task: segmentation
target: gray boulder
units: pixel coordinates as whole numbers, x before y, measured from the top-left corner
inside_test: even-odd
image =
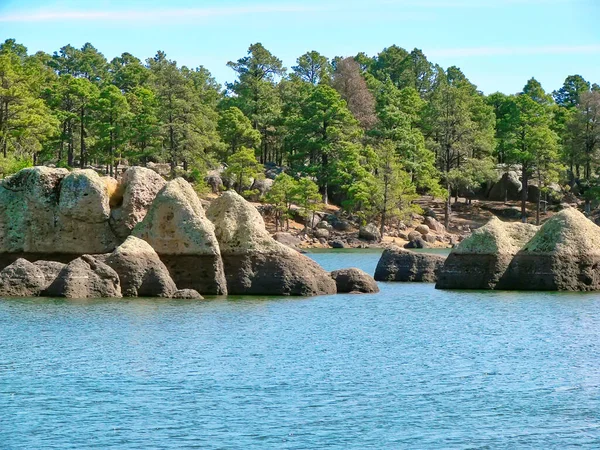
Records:
[[[381,235],[380,231],[376,225],[370,223],[365,226],[359,227],[359,239],[370,241],[381,241]]]
[[[183,290],[178,290],[173,294],[172,298],[177,299],[199,300],[202,300],[203,298],[198,292],[192,289],[181,289]]]
[[[335,283],[326,271],[309,258],[273,239],[266,230],[263,219],[257,209],[233,191],[228,191],[212,202],[207,211],[207,217],[213,222],[225,268],[228,292],[235,295],[245,294],[264,295],[300,295],[305,296],[336,293]]]
[[[378,281],[424,282],[435,282],[445,260],[445,256],[422,253],[417,253],[402,249],[395,246],[393,246],[385,249],[377,265],[374,278]]]
[[[72,261],[62,269],[58,276],[47,289],[47,296],[58,297],[77,298],[81,299],[92,298],[112,297],[117,298],[122,297],[119,278],[117,274],[112,268],[89,255],[85,255]]]
[[[409,242],[404,245],[404,248],[409,249],[418,249],[429,248],[429,244],[422,238],[420,237],[415,239],[411,239]]]
[[[22,258],[20,258],[5,268],[0,273],[0,297],[34,297],[40,295],[46,284],[44,275],[42,271],[32,263]]]
[[[509,289],[524,290],[583,291],[600,291],[600,228],[575,208],[567,208],[552,217],[537,232],[514,256],[503,278],[502,286]]]
[[[514,256],[539,229],[533,225],[518,222],[510,223],[503,222],[494,217],[486,225],[475,230],[469,237],[465,239],[450,253],[438,278],[436,288],[443,289],[504,289],[511,287],[505,283],[505,274]]]
[[[331,276],[336,284],[338,293],[375,293],[379,292],[379,288],[372,276],[361,270],[356,268],[349,268],[333,271],[331,272]]]
[[[522,188],[522,184],[519,180],[518,174],[512,170],[507,173],[504,173],[499,181],[494,184],[488,194],[488,199],[495,201],[504,201],[505,199],[512,200],[520,200],[520,192]]]
[[[176,285],[180,288],[194,289],[203,294],[226,294],[227,290],[222,260],[214,226],[206,217],[201,204],[195,192],[189,183],[180,177],[167,183],[155,198],[143,221],[136,226],[132,235],[148,242],[158,255],[167,268]]]
[[[111,253],[106,259],[106,264],[112,268],[119,276],[123,297],[171,297],[176,292],[177,288],[166,267],[161,261],[152,247],[146,242],[131,235],[127,240]]]

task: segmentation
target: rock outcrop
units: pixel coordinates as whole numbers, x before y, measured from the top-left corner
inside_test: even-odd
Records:
[[[337,287],[337,293],[375,293],[379,292],[379,288],[372,276],[357,268],[349,268],[333,271],[331,272],[331,276],[335,282]]]
[[[81,299],[90,298],[113,297],[117,298],[122,297],[119,278],[117,274],[112,268],[89,255],[85,255],[71,262],[62,269],[58,276],[47,289],[47,295],[55,297],[61,297]]]
[[[445,260],[444,256],[432,254],[418,253],[402,249],[396,246],[392,246],[384,250],[376,268],[374,279],[378,281],[422,282],[435,282]]]
[[[509,171],[508,173],[504,173],[499,181],[495,183],[488,194],[488,199],[493,201],[516,200],[520,199],[520,192],[522,188],[522,184],[517,173],[513,171]]]
[[[214,224],[219,245],[224,264],[229,294],[280,295],[299,295],[306,296],[336,293],[336,285],[330,275],[311,259],[272,239],[267,231],[262,217],[257,209],[233,191],[228,191],[212,202],[207,211],[207,216]]]
[[[24,259],[20,258],[5,268],[0,273],[0,297],[34,297],[39,295],[46,286],[44,273],[35,265]]]
[[[361,226],[359,229],[359,239],[364,239],[364,240],[377,242],[381,240],[381,235],[380,231],[376,225],[370,223],[365,226]]]
[[[158,194],[154,200],[143,221],[138,224],[133,231],[132,235],[148,242],[156,252],[167,267],[176,285],[181,289],[194,289],[203,294],[227,294],[227,288],[219,244],[215,235],[215,227],[206,217],[198,197],[190,184],[180,177],[167,183]]]
[[[111,198],[113,198],[113,209],[111,213],[111,226],[115,232],[121,239],[125,239],[131,233],[135,226],[143,220],[159,191],[165,186],[166,182],[159,174],[152,170],[141,167],[131,167],[124,172],[116,190]]]
[[[505,274],[513,258],[517,253],[537,231],[538,227],[529,224],[517,223],[506,223],[494,217],[484,226],[474,231],[471,236],[462,241],[449,255],[438,277],[436,288],[443,289],[510,289],[510,285],[505,282]]]
[[[516,254],[512,260],[503,280],[503,287],[508,289],[527,290],[591,291],[600,290],[600,228],[588,219],[580,212],[573,208],[567,208],[549,219],[539,230]]]
[[[112,251],[118,244],[118,240],[109,225],[109,197],[106,185],[95,172],[88,170],[76,170],[70,173],[66,170],[43,167],[35,167],[22,170],[16,174],[6,178],[0,184],[0,266],[4,266],[15,259],[14,255],[25,257],[30,260],[39,259],[45,255],[69,255],[78,256],[84,253],[103,253]]]
[[[105,261],[119,276],[122,295],[126,297],[173,297],[177,289],[166,267],[161,261],[152,247],[146,242],[133,236],[129,236],[126,241],[110,254]]]

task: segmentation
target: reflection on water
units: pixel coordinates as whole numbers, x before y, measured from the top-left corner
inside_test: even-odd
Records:
[[[79,301],[51,299],[4,300],[0,302],[0,448],[230,448],[234,449],[377,448],[598,448],[600,444],[600,303],[598,295],[503,292],[443,292],[427,284],[382,283],[380,294],[327,296],[305,299],[275,298],[216,298],[205,301],[184,301],[136,299]],[[378,252],[330,252],[309,254],[329,270],[354,265],[372,273],[379,257]]]

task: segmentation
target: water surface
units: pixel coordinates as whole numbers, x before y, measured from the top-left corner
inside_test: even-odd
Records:
[[[306,299],[260,298],[215,299],[203,302],[140,299],[84,301],[29,299],[0,301],[0,448],[161,448],[245,449],[520,448],[600,447],[600,297],[596,294],[562,294],[503,292],[438,292],[429,284],[386,283],[377,295],[338,295]],[[328,270],[355,265],[373,273],[379,252],[320,252],[311,255]]]

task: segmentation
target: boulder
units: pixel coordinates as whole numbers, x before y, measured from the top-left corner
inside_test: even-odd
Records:
[[[172,298],[177,299],[199,300],[202,300],[203,298],[198,292],[192,289],[181,289],[183,290],[178,290],[173,294]]]
[[[215,233],[214,225],[207,219],[198,197],[190,184],[180,177],[167,183],[157,195],[143,221],[138,224],[133,231],[132,235],[148,242],[168,269],[176,285],[180,288],[194,289],[201,293],[218,295],[227,293],[226,281],[218,242]]]
[[[223,188],[223,181],[220,172],[216,170],[208,172],[207,176],[205,177],[205,181],[211,189],[212,193],[215,194],[219,193]]]
[[[58,210],[63,216],[83,222],[90,223],[102,223],[107,221],[110,216],[110,209],[109,192],[107,188],[107,184],[94,170],[88,169],[82,170],[75,170],[64,177],[61,184],[60,195],[58,206]]]
[[[404,245],[404,248],[409,249],[418,249],[429,248],[429,244],[422,238],[418,238],[409,240],[409,242]]]
[[[45,294],[45,290],[51,285],[58,276],[66,264],[60,262],[54,261],[50,261],[40,260],[33,263],[44,275],[45,283],[41,295]]]
[[[21,258],[0,271],[0,297],[34,297],[40,295],[46,284],[44,274],[37,266],[22,258]]]
[[[342,269],[331,272],[331,276],[335,282],[337,287],[337,293],[375,293],[379,292],[379,288],[372,276],[361,270],[356,268],[349,268],[347,269]]]
[[[258,192],[253,196],[257,200],[262,199],[271,189],[274,183],[274,180],[269,178],[264,178],[262,179],[255,179],[251,187],[252,190],[256,190]]]
[[[381,234],[377,226],[371,223],[364,226],[359,227],[359,239],[370,241],[381,241]]]
[[[122,295],[126,297],[171,297],[176,292],[177,288],[166,267],[161,261],[152,247],[145,241],[130,235],[125,242],[118,247],[104,261],[119,275]]]
[[[93,170],[78,170],[71,173],[64,169],[56,169],[44,167],[34,167],[21,170],[15,175],[5,178],[0,184],[0,254],[9,259],[9,254],[23,256],[30,260],[40,259],[42,255],[70,255],[77,257],[84,253],[104,253],[112,251],[118,244],[118,240],[109,225],[108,219],[110,210],[109,193],[106,183]]]
[[[436,288],[443,289],[502,289],[509,288],[504,281],[504,275],[513,257],[538,230],[536,226],[519,222],[507,223],[494,217],[485,225],[477,229],[467,238],[462,241],[449,255],[439,275]]]
[[[233,191],[228,191],[212,202],[206,213],[214,225],[224,264],[229,294],[280,295],[301,295],[306,296],[324,294],[332,294],[336,292],[335,282],[318,264],[309,258],[271,238],[265,227],[263,219],[257,209]]]
[[[430,230],[428,226],[424,224],[420,224],[422,225],[418,225],[415,229],[415,231],[419,233],[423,236],[427,236],[425,235],[429,234]]]
[[[341,239],[337,239],[332,241],[331,240],[330,245],[331,247],[337,249],[342,249],[347,247],[347,246]]]
[[[429,216],[426,216],[424,220],[424,226],[425,224],[428,228],[428,229],[432,230],[436,233],[440,234],[445,233],[445,226],[433,217]]]
[[[508,289],[529,290],[576,291],[593,291],[600,290],[600,228],[574,208],[567,208],[552,217],[537,232],[516,254],[512,260],[503,280],[503,287]]]
[[[72,261],[62,269],[58,276],[47,289],[47,295],[54,297],[81,298],[79,299],[90,298],[112,297],[117,298],[122,297],[121,292],[119,278],[116,272],[107,265],[90,255],[85,255]]]
[[[332,224],[331,224],[333,228],[334,229],[338,231],[349,231],[352,227],[352,226],[350,222],[346,220],[340,219],[336,217],[332,222]]]
[[[419,232],[415,230],[408,233],[407,238],[408,241],[412,241],[414,240],[421,239],[422,237],[421,233],[419,233]]]
[[[125,239],[131,233],[135,226],[143,220],[159,191],[165,186],[166,182],[160,175],[153,170],[141,167],[130,167],[123,173],[117,190],[113,196],[115,205],[112,210],[110,224],[114,231],[121,239]]]
[[[298,237],[294,236],[288,232],[278,232],[273,235],[273,239],[291,248],[295,249],[300,245],[301,241]]]
[[[314,230],[314,235],[317,239],[321,240],[322,239],[328,239],[330,236],[330,232],[328,229],[324,228],[316,228],[318,229]]]
[[[522,188],[522,184],[516,171],[510,171],[503,174],[500,180],[493,185],[488,195],[488,199],[494,201],[504,201],[505,199],[512,200],[520,200],[520,192]]]
[[[385,249],[377,265],[374,278],[378,281],[427,282],[435,282],[438,274],[444,263],[446,257],[439,255],[421,253],[417,253],[402,249],[396,246],[393,246]]]

